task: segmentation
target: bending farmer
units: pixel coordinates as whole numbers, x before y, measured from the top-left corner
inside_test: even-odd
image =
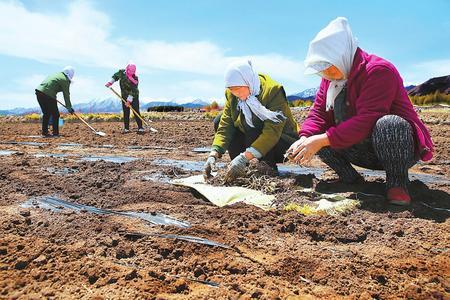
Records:
[[[107,87],[111,87],[116,81],[120,81],[120,85],[121,93],[122,98],[126,100],[126,104],[122,102],[122,106],[124,115],[124,126],[123,133],[129,133],[130,105],[139,115],[139,101],[138,78],[136,74],[136,64],[129,63],[125,69],[121,69],[113,75],[111,80],[104,85]],[[135,114],[135,119],[138,126],[138,133],[145,133],[142,125],[142,120]]]
[[[69,88],[74,75],[74,68],[70,66],[66,66],[62,71],[48,77],[37,87],[35,91],[37,99],[43,113],[42,124],[42,134],[45,138],[49,136],[48,128],[50,117],[52,117],[52,134],[55,138],[59,136],[59,116],[60,116],[56,99],[56,95],[60,92],[63,92],[64,99],[66,108],[70,113],[74,113],[70,99],[70,95]]]
[[[408,170],[420,159],[426,161],[432,158],[433,144],[428,131],[417,115],[408,97],[403,85],[403,81],[395,67],[389,62],[379,57],[367,53],[357,47],[357,43],[345,18],[340,17],[334,20],[311,41],[305,63],[307,73],[318,73],[322,78],[315,102],[299,133],[300,139],[290,147],[291,155],[295,161],[302,164],[308,161],[317,153],[321,159],[339,175],[340,180],[346,183],[353,183],[363,179],[351,164],[366,168],[386,171],[387,197],[391,204],[408,205],[411,200],[407,190],[408,182]]]
[[[285,151],[298,138],[297,129],[297,124],[294,120],[287,102],[284,88],[268,76],[254,72],[251,61],[238,61],[230,65],[225,73],[226,101],[223,111],[214,121],[216,131],[211,152],[205,165],[205,175],[209,177],[215,163],[227,150],[232,160],[227,173],[227,180],[231,180],[244,174],[247,165],[251,159],[255,158],[264,161],[277,170],[276,163],[283,161]]]

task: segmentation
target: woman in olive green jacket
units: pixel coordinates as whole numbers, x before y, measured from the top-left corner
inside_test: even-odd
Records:
[[[227,182],[244,174],[247,164],[254,158],[265,161],[277,171],[276,164],[283,161],[284,154],[291,144],[298,139],[297,125],[289,108],[284,88],[268,76],[254,72],[251,61],[239,61],[231,64],[225,73],[226,101],[222,114],[215,119],[216,131],[211,152],[204,166],[205,177],[211,176],[211,170],[215,168],[215,162],[228,150],[231,160],[226,177]]]

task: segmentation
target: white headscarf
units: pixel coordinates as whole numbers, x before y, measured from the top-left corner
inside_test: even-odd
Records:
[[[73,67],[71,66],[66,66],[65,68],[64,66],[63,72],[68,78],[71,82],[72,81],[74,76],[74,72],[75,72]]]
[[[327,63],[336,66],[344,75],[344,79],[331,81],[327,92],[326,107],[327,111],[333,107],[335,99],[345,86],[352,67],[354,56],[357,49],[357,41],[354,37],[345,17],[339,17],[332,21],[323,29],[318,33],[314,39],[310,42],[308,52],[305,60],[306,74],[311,73],[316,73],[322,69]]]
[[[273,112],[264,107],[257,98],[260,92],[260,80],[258,74],[253,69],[251,61],[243,60],[232,62],[228,67],[225,73],[225,88],[236,86],[249,86],[250,94],[247,99],[238,99],[238,109],[243,111],[246,123],[251,127],[254,127],[252,120],[252,113],[256,115],[261,121],[270,120],[277,123],[287,118],[280,112]]]

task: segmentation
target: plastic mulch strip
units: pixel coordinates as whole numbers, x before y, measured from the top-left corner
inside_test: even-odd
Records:
[[[116,163],[120,164],[134,161],[140,159],[135,157],[119,156],[86,156],[81,158],[81,161],[89,161],[93,162],[98,161],[102,161]]]
[[[155,225],[169,225],[184,228],[190,227],[190,224],[186,222],[178,220],[163,214],[138,212],[120,211],[98,208],[91,206],[70,202],[54,197],[45,196],[47,197],[38,197],[30,199],[21,205],[23,207],[33,207],[38,206],[41,208],[48,209],[54,211],[60,211],[63,209],[69,209],[77,212],[84,211],[96,214],[105,215],[116,215],[139,219]]]
[[[227,249],[231,249],[231,247],[224,244],[220,243],[210,240],[193,236],[186,235],[168,234],[152,233],[130,232],[124,232],[121,234],[123,234],[130,237],[143,237],[145,236],[156,237],[172,239],[181,240],[194,243],[207,245],[210,246],[223,248]]]
[[[0,156],[4,156],[11,155],[16,153],[16,151],[4,150],[0,150]]]
[[[22,142],[12,141],[9,141],[5,142],[0,142],[0,144],[4,144],[19,145],[37,146],[41,146],[48,145],[48,143],[40,142],[28,142],[26,141]]]

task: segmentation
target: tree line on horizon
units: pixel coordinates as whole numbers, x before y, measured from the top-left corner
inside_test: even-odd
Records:
[[[434,93],[426,95],[419,96],[419,95],[412,96],[408,96],[413,104],[416,105],[423,106],[421,105],[441,104],[445,104],[450,105],[450,94],[441,93],[437,89]]]

